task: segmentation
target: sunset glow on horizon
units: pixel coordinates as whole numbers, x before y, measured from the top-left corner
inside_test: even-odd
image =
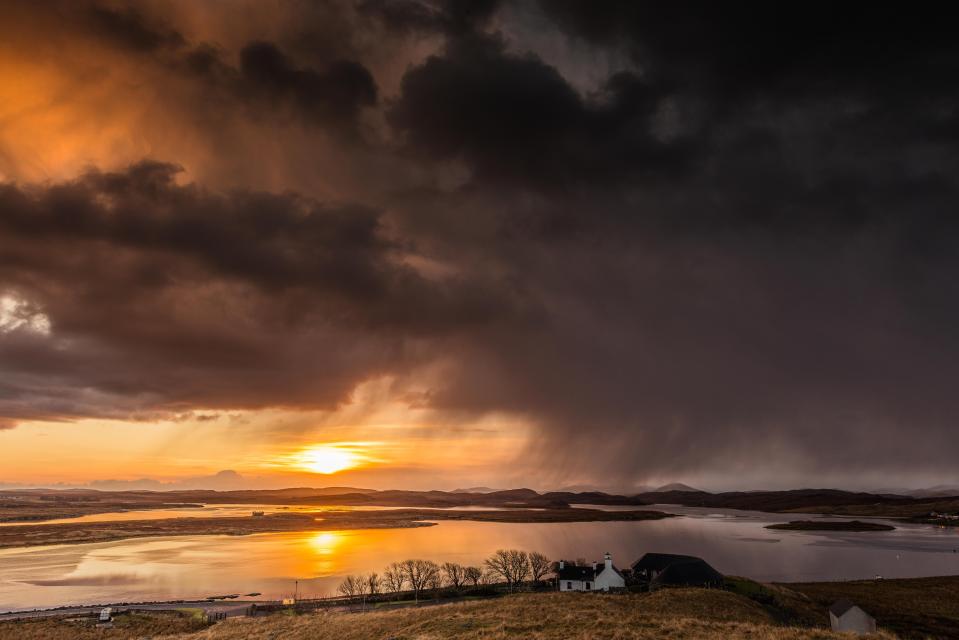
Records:
[[[365,458],[358,447],[352,445],[334,444],[310,446],[290,456],[290,462],[298,468],[307,470],[315,473],[328,475],[348,469],[355,468],[364,463]]]

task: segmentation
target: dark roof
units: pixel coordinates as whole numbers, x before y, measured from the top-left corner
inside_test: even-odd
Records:
[[[592,566],[580,566],[567,563],[564,567],[557,571],[559,580],[569,580],[592,581],[595,579],[595,573]]]
[[[851,601],[847,599],[840,599],[832,604],[828,610],[839,618],[856,605]]]
[[[718,585],[723,583],[724,579],[722,575],[702,559],[693,558],[686,560],[677,560],[670,564],[653,579],[653,583],[659,585],[698,586]]]
[[[692,556],[684,555],[656,553],[648,553],[632,564],[633,571],[641,571],[648,570],[661,571],[674,562],[679,561],[699,560],[700,559]]]

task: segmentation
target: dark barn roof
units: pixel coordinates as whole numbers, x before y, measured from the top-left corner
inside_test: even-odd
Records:
[[[695,557],[686,555],[655,553],[647,553],[634,563],[631,568],[635,571],[644,571],[648,570],[661,571],[674,562],[680,561],[699,560]]]
[[[681,560],[671,563],[653,579],[653,584],[660,585],[689,586],[710,586],[722,584],[724,580],[723,576],[706,562],[697,558],[687,560]]]
[[[658,585],[695,586],[708,586],[723,584],[723,576],[710,565],[700,558],[686,555],[653,553],[648,553],[633,564],[633,572],[654,571],[658,572],[652,583]]]

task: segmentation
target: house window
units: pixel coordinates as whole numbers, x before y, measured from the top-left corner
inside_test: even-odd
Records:
[[[572,588],[572,583],[573,582],[569,581],[567,583],[567,590],[571,590]]]
[[[585,588],[586,590],[590,590],[590,582],[586,582],[585,584]]]

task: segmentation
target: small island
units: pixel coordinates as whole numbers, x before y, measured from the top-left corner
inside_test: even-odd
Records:
[[[895,527],[887,524],[858,521],[860,520],[845,521],[802,520],[783,523],[767,525],[765,529],[782,530],[811,531],[853,531],[857,532],[874,531],[888,531],[895,530]]]

